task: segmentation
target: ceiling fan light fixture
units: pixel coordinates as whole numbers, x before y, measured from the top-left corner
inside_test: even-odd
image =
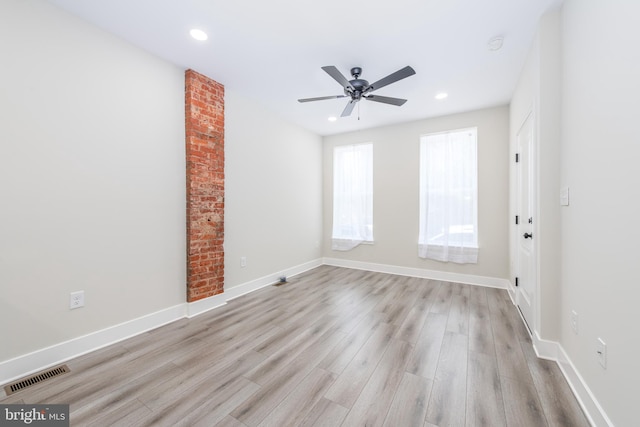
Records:
[[[441,93],[436,94],[434,98],[437,100],[442,100],[448,97],[448,94],[444,92],[439,92]]]
[[[208,39],[208,35],[202,30],[195,28],[190,30],[190,34],[193,39],[200,41],[204,41]]]

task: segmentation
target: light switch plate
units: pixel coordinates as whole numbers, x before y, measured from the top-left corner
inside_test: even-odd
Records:
[[[560,202],[561,206],[569,206],[569,187],[562,187],[560,191]]]

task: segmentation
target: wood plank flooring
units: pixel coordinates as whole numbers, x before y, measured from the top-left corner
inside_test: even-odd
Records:
[[[284,285],[266,287],[195,318],[182,320],[67,362],[72,372],[9,396],[0,396],[0,403],[70,403],[71,426],[227,426],[231,427],[284,426],[376,426],[395,427],[496,426],[523,427],[557,426],[568,427],[589,425],[556,363],[536,358],[529,336],[506,291],[466,285],[340,268],[323,266],[297,276]]]

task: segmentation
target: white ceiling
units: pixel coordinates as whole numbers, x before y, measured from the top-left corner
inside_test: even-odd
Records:
[[[48,0],[53,3],[175,64],[198,71],[223,84],[229,90],[260,103],[288,120],[321,135],[326,135],[471,110],[508,103],[534,37],[538,19],[547,10],[557,5],[562,0],[378,0],[356,1],[320,0]],[[407,65],[413,66],[417,74],[381,89],[374,94],[408,99],[408,103],[400,107],[362,100],[349,118],[339,117],[347,102],[344,98],[300,104],[298,98],[343,94],[341,86],[319,67],[333,64],[350,80],[349,69],[355,66],[363,67],[362,78],[373,82]],[[191,28],[200,28],[209,34],[209,40],[202,42],[194,41],[188,34]],[[501,50],[493,52],[487,49],[487,42],[495,36],[504,36],[504,44]],[[441,90],[450,94],[447,99],[438,102],[434,97]],[[328,116],[338,116],[338,121],[328,122]]]

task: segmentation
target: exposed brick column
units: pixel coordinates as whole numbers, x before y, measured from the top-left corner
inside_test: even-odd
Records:
[[[224,86],[192,70],[187,70],[185,74],[186,142],[187,210],[187,301],[191,302],[223,292],[224,282],[224,251],[223,247],[224,235]]]

